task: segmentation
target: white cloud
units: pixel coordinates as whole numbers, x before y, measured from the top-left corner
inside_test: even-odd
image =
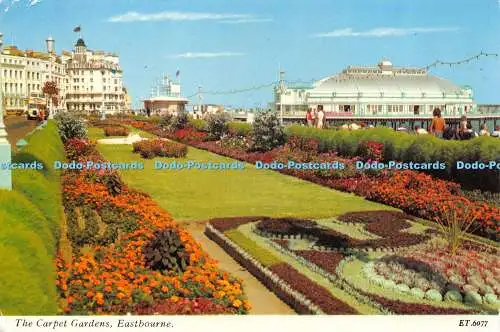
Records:
[[[230,57],[241,56],[245,55],[245,53],[233,52],[185,52],[187,53],[178,54],[170,56],[172,58],[183,58],[187,59],[200,58],[209,58],[226,57]]]
[[[455,31],[459,29],[455,27],[427,27],[405,28],[380,27],[364,31],[355,31],[351,28],[338,29],[330,32],[320,33],[313,35],[313,37],[393,37],[404,36],[422,33],[429,33],[444,32]]]
[[[274,20],[270,18],[244,18],[246,19],[242,19],[224,20],[220,21],[217,23],[230,24],[235,24],[254,23],[258,23],[271,22]]]
[[[29,7],[30,7],[34,6],[42,2],[42,0],[30,0],[28,6]]]
[[[205,13],[184,12],[166,11],[155,13],[140,13],[133,11],[131,11],[126,13],[108,18],[108,22],[116,22],[159,21],[187,21],[210,20],[232,20],[251,19],[252,15],[240,14]]]

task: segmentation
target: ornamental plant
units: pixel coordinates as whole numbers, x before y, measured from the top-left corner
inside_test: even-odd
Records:
[[[168,229],[166,230],[155,232],[155,238],[144,247],[143,252],[146,261],[146,265],[150,267],[154,270],[163,271],[184,272],[189,264],[189,256],[186,252],[183,244],[180,239],[178,234],[172,230]]]
[[[452,200],[442,202],[441,208],[436,218],[435,219],[437,222],[448,243],[449,254],[454,257],[455,255],[464,242],[466,233],[472,231],[472,228],[475,223],[476,217],[470,207],[462,200]]]
[[[269,151],[285,143],[285,135],[283,126],[281,124],[276,112],[269,110],[269,111],[258,113],[255,118],[253,125],[252,135],[253,143],[252,150],[259,151]]]
[[[158,123],[158,126],[163,129],[168,130],[170,130],[174,119],[174,117],[172,114],[168,113],[166,115],[162,116]]]
[[[63,142],[65,142],[70,139],[75,138],[83,139],[87,139],[88,135],[86,126],[82,120],[68,113],[61,113],[56,116],[59,134]]]
[[[178,112],[176,116],[172,119],[170,127],[172,130],[176,130],[185,128],[188,124],[189,122],[189,118],[188,113],[184,110],[182,110]]]
[[[359,150],[359,155],[362,157],[366,160],[370,160],[381,161],[383,157],[384,148],[384,144],[379,142],[373,141],[365,141],[360,145]]]
[[[222,137],[228,133],[228,123],[231,119],[228,113],[221,112],[221,113],[210,114],[206,117],[207,129],[209,135],[212,140],[218,140]]]

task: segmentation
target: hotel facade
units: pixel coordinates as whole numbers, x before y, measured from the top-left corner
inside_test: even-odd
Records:
[[[0,76],[4,107],[5,111],[18,113],[27,111],[33,100],[46,100],[42,90],[45,82],[54,81],[59,89],[58,105],[51,105],[51,101],[47,99],[47,107],[55,111],[62,110],[92,112],[105,112],[110,114],[126,110],[126,90],[123,85],[122,76],[118,55],[106,52],[89,50],[82,38],[78,39],[73,51],[64,51],[58,56],[55,51],[55,42],[50,36],[46,41],[46,51],[21,50],[14,46],[8,46],[3,48],[0,54]]]
[[[474,101],[472,89],[468,86],[462,87],[439,77],[430,75],[425,69],[417,68],[394,67],[390,61],[384,60],[377,65],[364,67],[349,66],[339,74],[324,78],[309,86],[275,87],[275,104],[278,111],[282,111],[287,116],[303,116],[308,108],[315,108],[319,105],[323,105],[326,115],[331,118],[340,117],[420,117],[431,116],[434,108],[440,108],[444,116],[457,116],[469,113],[477,107]]]

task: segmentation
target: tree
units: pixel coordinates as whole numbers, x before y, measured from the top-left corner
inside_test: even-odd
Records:
[[[56,82],[52,81],[47,81],[46,83],[45,81],[43,88],[42,87],[42,92],[49,98],[53,105],[57,106],[59,101],[59,89],[57,86]]]

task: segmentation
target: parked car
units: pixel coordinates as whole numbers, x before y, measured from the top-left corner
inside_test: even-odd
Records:
[[[37,120],[39,115],[39,113],[38,109],[34,108],[31,108],[26,111],[26,116],[28,120]]]

